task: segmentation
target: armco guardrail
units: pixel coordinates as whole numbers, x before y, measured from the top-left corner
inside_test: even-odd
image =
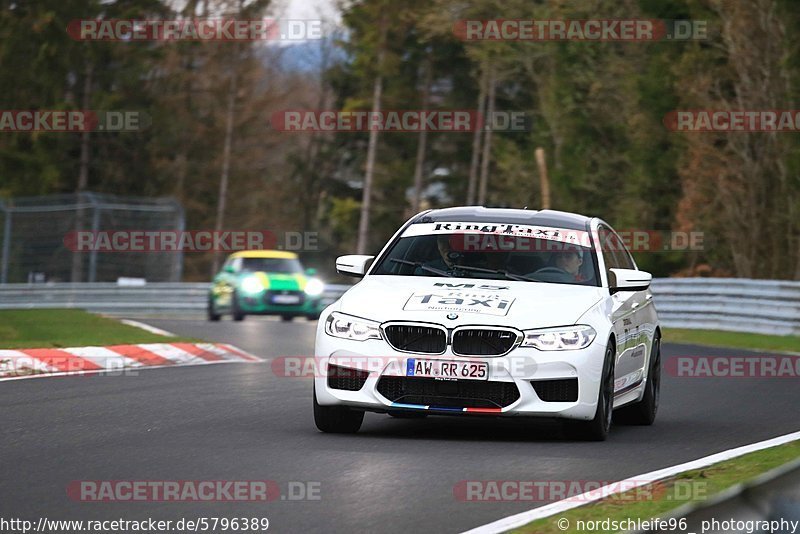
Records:
[[[63,308],[81,308],[91,311],[118,315],[170,313],[203,313],[206,309],[209,287],[209,283],[149,283],[139,286],[126,286],[113,283],[54,283],[52,284],[10,284],[0,285],[0,309]],[[330,303],[339,298],[350,286],[327,285],[323,294],[323,301]]]
[[[670,278],[654,280],[652,286],[659,317],[664,326],[679,328],[696,328],[784,335],[800,335],[800,282],[722,278]]]
[[[800,282],[710,278],[654,279],[652,287],[658,312],[663,325],[668,327],[697,328],[785,335],[800,335]],[[0,285],[0,309],[72,307],[113,314],[154,313],[200,313],[206,309],[208,283],[151,283],[141,286],[121,286],[114,283],[55,283],[51,284],[12,284]],[[351,286],[344,285],[327,285],[324,297],[328,302],[333,302]]]
[[[793,532],[791,527],[787,522],[800,521],[800,459],[761,475],[753,480],[733,486],[713,496],[705,502],[687,504],[662,517],[664,519],[685,519],[687,528],[686,532],[705,532],[709,534],[720,534],[756,532],[769,532],[761,528],[753,528],[754,524],[762,525],[766,522],[777,522],[779,527],[775,532]],[[646,531],[632,531],[628,534],[661,534],[665,530],[648,530]]]

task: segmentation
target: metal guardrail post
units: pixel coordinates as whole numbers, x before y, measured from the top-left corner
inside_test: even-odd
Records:
[[[90,256],[89,271],[88,282],[92,283],[96,281],[97,267],[97,247],[93,247]],[[101,208],[93,201],[92,231],[95,236],[98,234],[99,230]],[[81,253],[77,251],[73,253]]]
[[[3,238],[2,255],[0,258],[0,284],[6,284],[8,280],[8,272],[10,257],[10,246],[12,222],[12,209],[0,200],[0,208],[4,213],[4,223]]]

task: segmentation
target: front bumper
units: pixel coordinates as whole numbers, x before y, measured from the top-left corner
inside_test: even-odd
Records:
[[[542,351],[532,348],[517,348],[502,357],[467,357],[454,355],[449,345],[443,354],[410,354],[396,351],[384,340],[350,341],[329,336],[320,329],[317,335],[316,352],[319,372],[315,375],[315,386],[318,403],[322,405],[343,405],[370,411],[419,410],[452,414],[491,414],[499,416],[525,416],[590,420],[595,414],[605,352],[605,345],[597,340],[585,349],[569,351]],[[436,384],[414,385],[415,391],[427,391],[437,395],[440,389],[454,392],[471,391],[485,392],[492,402],[482,402],[476,409],[474,401],[466,400],[460,408],[450,393],[446,403],[438,403],[436,397],[413,396],[416,402],[395,402],[380,392],[390,391],[385,380],[381,388],[378,382],[384,377],[399,377],[390,380],[395,383],[422,378],[406,378],[406,362],[408,358],[454,361],[488,362],[488,381],[457,381],[473,383],[461,387],[449,381],[437,381],[451,385],[441,386]],[[362,387],[356,391],[330,388],[327,372],[330,365],[369,372]],[[549,401],[537,392],[533,382],[570,380],[577,380],[577,401]],[[519,396],[506,396],[510,385],[516,388]],[[503,390],[495,396],[494,390]],[[489,383],[482,386],[475,382]]]
[[[278,304],[271,302],[265,293],[251,295],[239,295],[237,304],[240,310],[245,313],[255,315],[297,315],[318,316],[325,307],[320,296],[311,297],[303,295],[301,304]]]

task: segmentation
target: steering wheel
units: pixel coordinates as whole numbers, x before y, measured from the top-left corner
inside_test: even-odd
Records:
[[[552,266],[548,266],[539,269],[533,273],[534,275],[551,273],[556,274],[561,274],[565,275],[572,276],[571,274],[564,270],[560,268]]]

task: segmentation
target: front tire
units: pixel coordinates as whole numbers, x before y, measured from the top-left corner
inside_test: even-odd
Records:
[[[217,322],[221,320],[221,315],[216,312],[214,306],[214,299],[211,297],[209,297],[207,305],[207,317],[209,321],[213,322]]]
[[[615,351],[613,343],[609,341],[604,360],[603,371],[598,396],[597,408],[594,418],[589,421],[567,421],[565,428],[569,437],[589,441],[605,441],[609,434],[612,421],[614,394]]]
[[[653,424],[655,420],[660,400],[661,370],[660,336],[655,336],[651,351],[650,366],[648,371],[647,380],[645,387],[645,393],[641,401],[621,409],[615,415],[615,422],[632,425],[649,426]]]
[[[235,292],[232,295],[231,308],[233,319],[234,321],[239,322],[243,321],[245,317],[245,313],[241,311],[239,307],[238,296]]]
[[[327,433],[357,433],[361,426],[364,418],[364,412],[353,410],[343,406],[323,406],[318,404],[316,394],[316,387],[313,385],[313,412],[315,424],[320,431]]]

